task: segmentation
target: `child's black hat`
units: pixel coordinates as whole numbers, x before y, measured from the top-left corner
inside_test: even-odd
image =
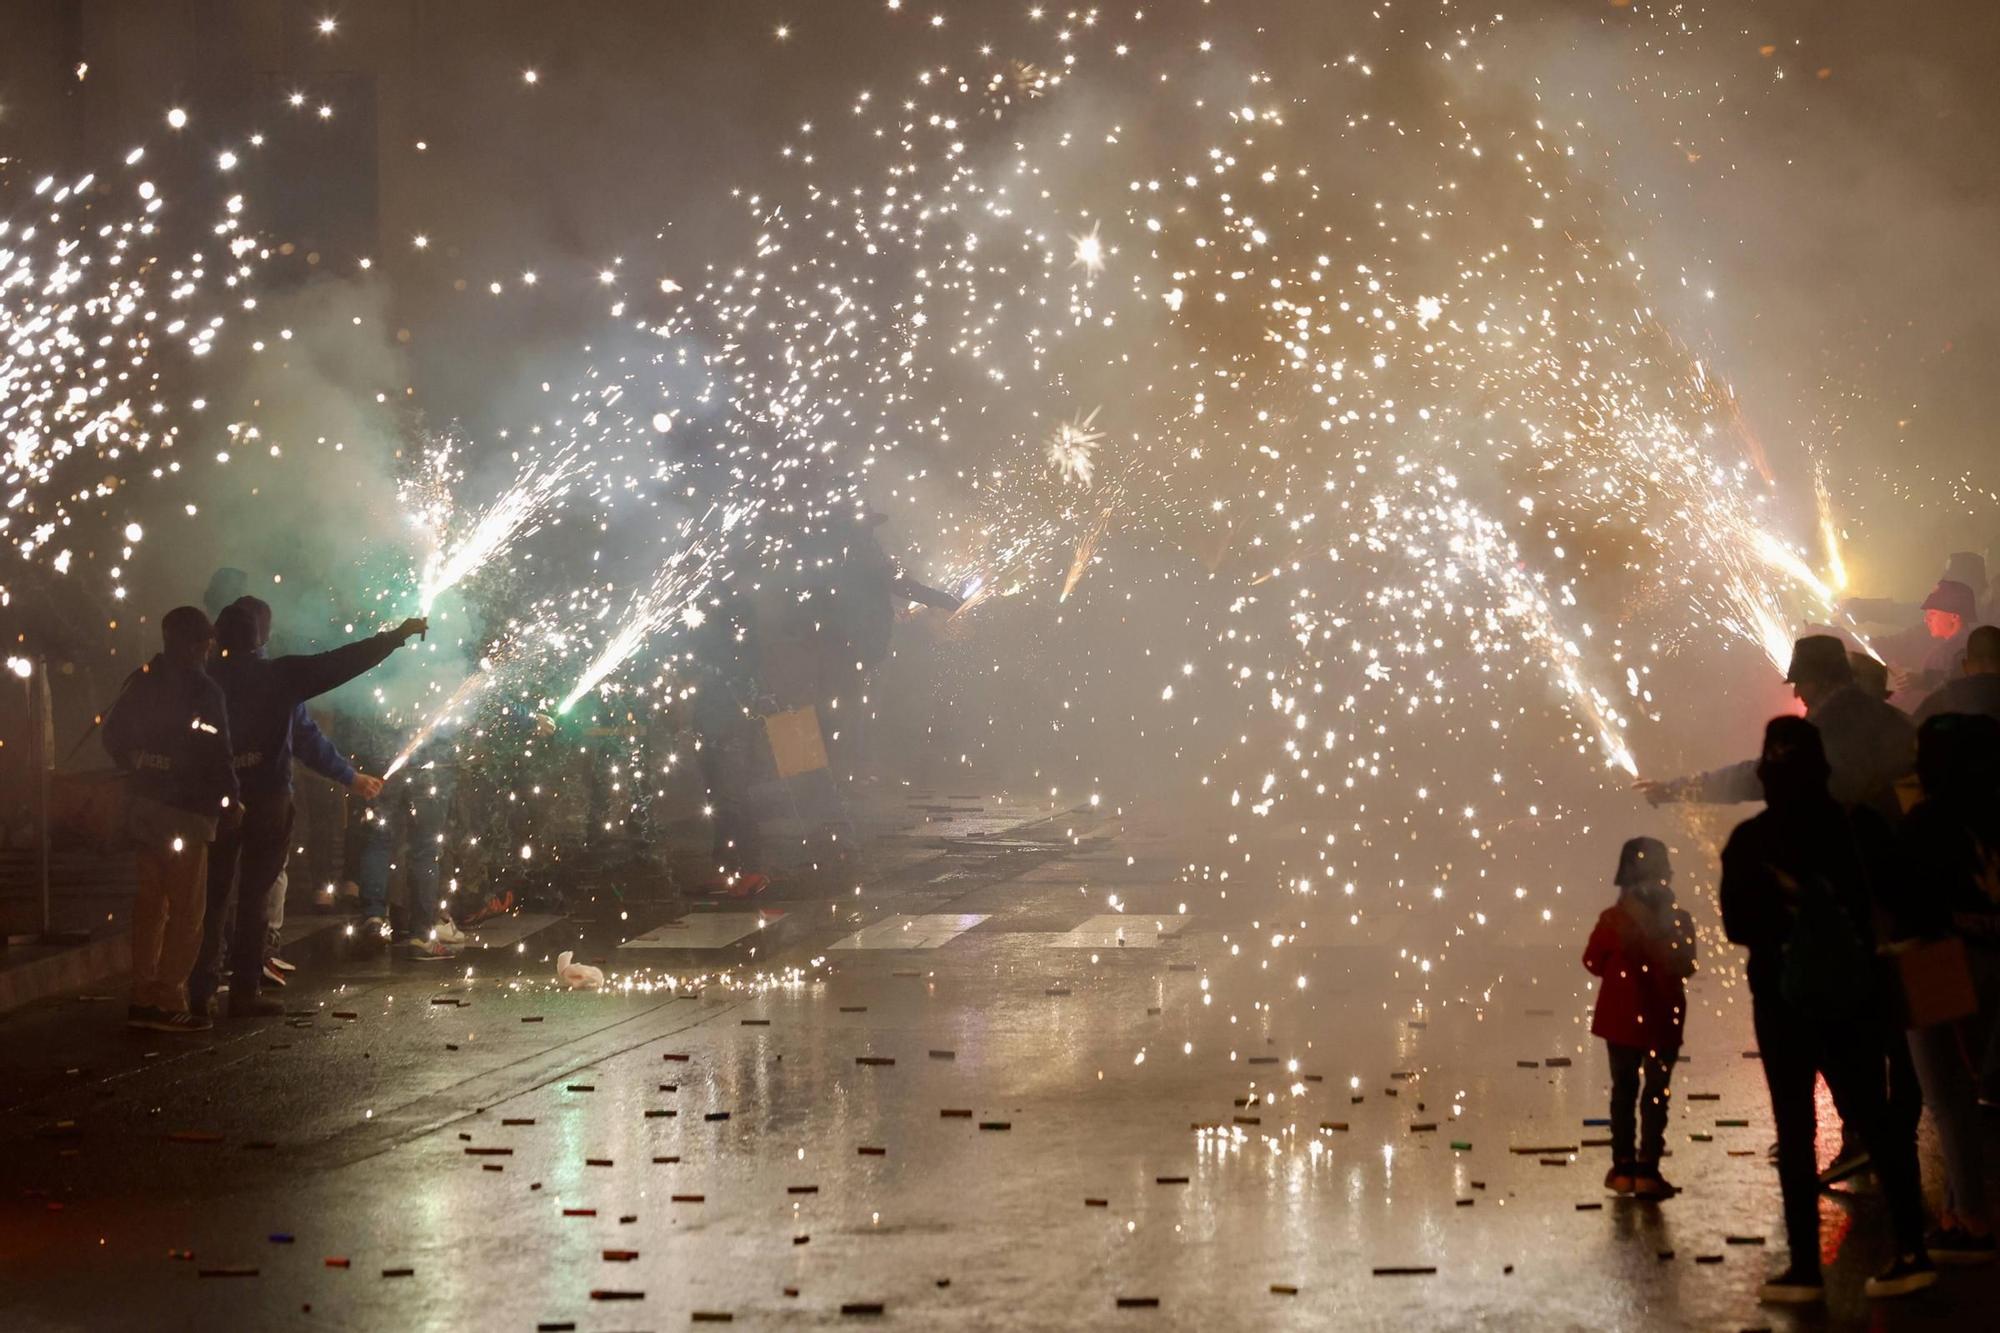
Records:
[[[1621,887],[1651,880],[1666,880],[1671,874],[1671,867],[1666,846],[1656,838],[1642,836],[1627,840],[1623,845],[1614,883]]]

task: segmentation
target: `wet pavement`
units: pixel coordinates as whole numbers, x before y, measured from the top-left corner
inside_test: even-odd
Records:
[[[1824,1202],[1831,1311],[1760,1309],[1756,1284],[1783,1256],[1766,1104],[1734,960],[1710,947],[1676,1089],[1667,1172],[1687,1192],[1660,1206],[1604,1197],[1603,1056],[1589,1035],[1581,924],[1507,936],[1443,979],[1414,968],[1403,947],[1433,925],[1410,916],[1314,949],[1293,905],[1180,884],[1184,830],[1099,812],[939,797],[920,820],[870,831],[853,888],[693,907],[662,901],[498,922],[454,963],[423,964],[356,952],[338,928],[301,931],[290,1016],[183,1038],[125,1033],[121,999],[69,997],[0,1020],[0,1328],[666,1329],[726,1318],[737,1326],[1331,1328],[1977,1327],[2000,1290],[2000,1270],[1950,1270],[1930,1293],[1870,1308],[1859,1285],[1888,1256],[1880,1200],[1865,1192]],[[559,990],[552,959],[563,948],[607,969],[612,990]]]

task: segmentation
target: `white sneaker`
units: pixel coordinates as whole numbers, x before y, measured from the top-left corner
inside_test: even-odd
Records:
[[[466,938],[464,933],[446,913],[441,912],[434,928],[433,938],[446,945],[455,946],[462,944]]]
[[[456,950],[437,940],[411,938],[401,946],[405,957],[415,961],[443,961],[456,957]]]

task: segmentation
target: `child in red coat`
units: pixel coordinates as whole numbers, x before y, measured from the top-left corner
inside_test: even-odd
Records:
[[[1601,980],[1591,1032],[1606,1041],[1612,1078],[1611,1131],[1613,1163],[1604,1183],[1614,1193],[1659,1200],[1677,1192],[1660,1174],[1671,1074],[1682,1038],[1686,1001],[1684,979],[1694,972],[1696,949],[1692,919],[1675,905],[1667,848],[1656,839],[1640,836],[1624,843],[1615,880],[1620,900],[1601,914],[1584,953],[1584,967]],[[1641,1111],[1635,1153],[1635,1102]]]

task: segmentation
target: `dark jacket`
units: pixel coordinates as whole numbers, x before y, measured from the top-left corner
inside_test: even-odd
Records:
[[[1865,805],[1892,823],[1901,818],[1901,806],[1896,794],[1897,781],[1913,773],[1915,760],[1915,728],[1910,718],[1893,706],[1847,684],[1824,698],[1806,716],[1820,730],[1830,770],[1829,790],[1842,805]],[[1762,800],[1764,795],[1755,760],[1748,760],[1669,783],[1670,797],[1686,801],[1725,803]]]
[[[2000,719],[2000,674],[1962,675],[1948,681],[1923,699],[1913,715],[1914,722],[1919,725],[1933,716],[1944,714],[1960,714],[1981,715]]]
[[[1686,1005],[1685,978],[1693,973],[1697,954],[1692,917],[1669,902],[1657,910],[1629,895],[1602,912],[1582,957],[1586,970],[1601,979],[1591,1032],[1607,1042],[1649,1050],[1676,1050],[1682,1042]]]
[[[116,764],[132,774],[128,789],[132,795],[150,799],[209,819],[223,815],[225,797],[231,806],[240,801],[240,785],[231,764],[231,734],[225,697],[218,684],[201,671],[175,668],[160,655],[131,675],[101,727],[103,746]]]
[[[319,654],[266,658],[260,653],[232,653],[215,661],[210,670],[226,696],[233,725],[234,763],[247,795],[290,793],[295,729],[303,702],[349,681],[385,660],[403,641],[392,630]]]
[[[1797,893],[1803,889],[1828,891],[1850,918],[1861,939],[1872,947],[1875,901],[1889,895],[1894,880],[1893,841],[1887,822],[1867,808],[1846,810],[1830,798],[1766,810],[1736,826],[1722,852],[1719,898],[1726,939],[1749,949],[1747,972],[1751,994],[1760,1001],[1778,1001],[1784,945],[1791,935]],[[1857,977],[1856,985],[1871,985],[1871,977]]]
[[[1935,938],[1954,933],[1985,947],[2000,947],[2000,809],[1989,794],[1975,800],[1928,798],[1913,808],[1898,835],[1900,885],[1895,899],[1885,905],[1896,938]]]

